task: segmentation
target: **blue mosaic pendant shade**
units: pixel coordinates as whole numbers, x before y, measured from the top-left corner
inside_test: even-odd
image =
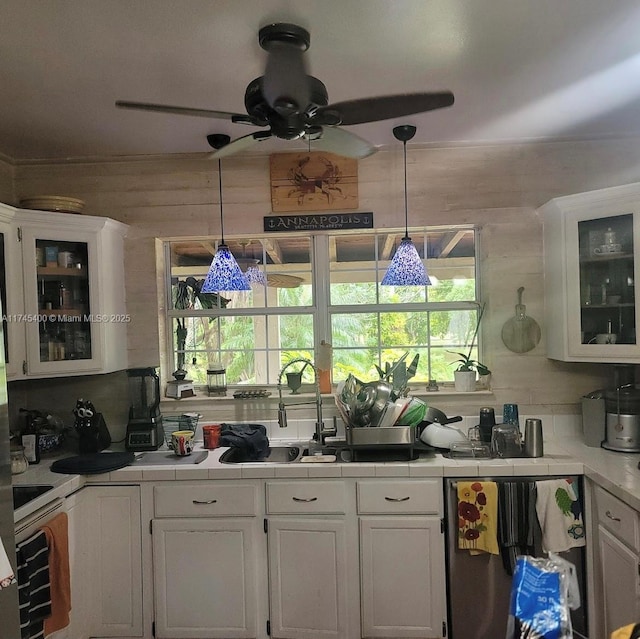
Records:
[[[226,244],[220,244],[216,253],[212,261],[207,275],[201,290],[204,293],[208,293],[226,291],[237,291],[250,290],[250,286],[246,278]]]
[[[252,266],[248,267],[245,273],[245,277],[250,285],[253,284],[261,285],[265,287],[267,286],[267,279],[263,271],[253,264]]]
[[[382,285],[393,286],[430,286],[431,282],[424,264],[421,259],[416,248],[408,234],[408,210],[406,142],[415,136],[416,128],[411,125],[402,125],[393,128],[394,137],[403,142],[404,174],[404,198],[405,220],[405,234],[393,257],[386,273],[381,282]]]
[[[409,237],[404,237],[401,242],[396,251],[385,275],[381,283],[382,285],[405,286],[430,286],[431,282],[424,265],[419,255],[415,246]]]

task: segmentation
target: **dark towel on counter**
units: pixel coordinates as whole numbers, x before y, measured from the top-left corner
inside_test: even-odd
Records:
[[[503,565],[508,575],[513,576],[517,555],[534,554],[534,525],[537,520],[535,514],[536,492],[535,482],[523,481],[500,481],[498,485],[498,538]]]
[[[44,619],[51,614],[51,604],[47,539],[44,531],[40,530],[36,533],[16,546],[17,561],[18,587],[21,634],[21,639],[40,639],[44,637]]]
[[[221,433],[219,444],[222,447],[233,447],[241,449],[249,460],[260,461],[264,459],[268,456],[270,451],[269,442],[266,432],[266,426],[259,424],[229,424],[223,423],[221,429]]]

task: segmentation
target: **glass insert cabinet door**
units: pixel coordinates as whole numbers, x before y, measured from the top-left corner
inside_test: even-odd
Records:
[[[88,267],[88,244],[83,242],[56,241],[36,239],[37,283],[38,292],[39,362],[92,359]]]
[[[621,350],[614,347],[637,345],[636,320],[634,220],[634,213],[578,221],[579,281],[580,310],[579,321],[581,350],[588,349],[597,352],[607,347],[611,350]]]
[[[93,273],[95,269],[96,239],[90,234],[66,234],[60,237],[55,233],[45,234],[35,228],[23,231],[23,266],[25,282],[25,299],[27,342],[27,356],[29,372],[71,372],[96,369],[97,363],[96,332],[99,326],[94,320],[97,279]]]

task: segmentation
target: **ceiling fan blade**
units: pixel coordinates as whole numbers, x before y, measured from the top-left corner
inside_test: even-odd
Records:
[[[258,142],[266,140],[272,137],[271,131],[259,131],[236,139],[216,151],[208,157],[212,159],[219,159],[240,152],[249,148]]]
[[[429,93],[402,94],[359,99],[332,104],[318,109],[312,120],[313,124],[336,124],[336,113],[339,118],[338,124],[347,125],[352,125],[391,119],[451,106],[454,102],[454,96],[450,91]]]
[[[126,101],[116,101],[116,107],[121,108],[167,113],[173,114],[212,118],[225,119],[240,123],[255,124],[248,115],[204,109],[154,104],[152,103],[146,103]]]
[[[362,138],[346,130],[340,128],[327,126],[322,128],[322,132],[319,137],[311,136],[310,144],[311,148],[330,152],[347,157],[359,159],[367,157],[377,152],[377,148]]]
[[[273,42],[269,44],[267,64],[262,81],[262,94],[269,105],[277,112],[284,117],[304,112],[310,102],[310,94],[309,81],[303,58],[304,51],[297,46],[286,42]]]

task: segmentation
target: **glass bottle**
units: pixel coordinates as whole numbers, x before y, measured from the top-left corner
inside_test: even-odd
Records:
[[[23,473],[28,469],[29,464],[24,451],[23,445],[11,443],[10,448],[10,453],[11,471],[12,475]]]
[[[26,417],[25,427],[21,437],[22,445],[24,449],[24,453],[29,464],[37,464],[40,460],[39,434],[33,418],[28,414]]]

